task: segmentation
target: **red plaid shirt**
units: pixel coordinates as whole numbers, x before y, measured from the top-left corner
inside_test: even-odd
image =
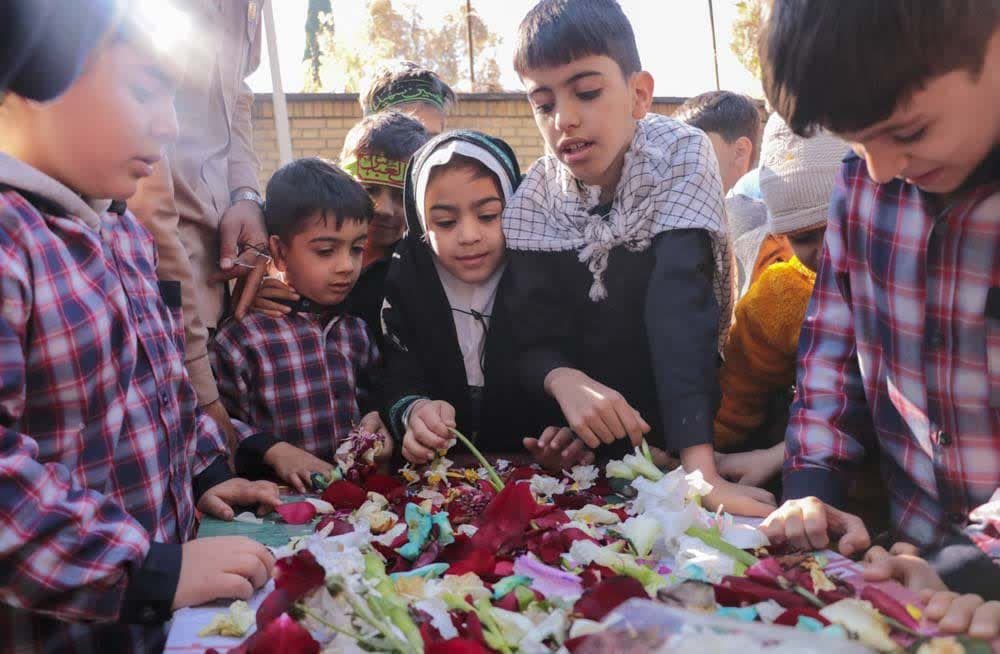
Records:
[[[196,399],[183,367],[181,326],[162,301],[155,272],[152,236],[128,214],[90,214],[90,222],[37,200],[31,205],[22,194],[8,190],[0,194],[0,635],[0,651],[90,652],[149,651],[161,646],[179,569],[180,545],[191,536],[194,522],[193,475],[228,477],[222,439],[212,422],[196,410]],[[141,582],[164,595],[150,605],[134,593]]]
[[[255,443],[253,448],[260,456],[277,440],[285,441],[326,461],[332,461],[338,444],[360,421],[379,359],[379,353],[363,320],[351,315],[324,316],[305,310],[298,310],[286,316],[275,318],[254,311],[239,321],[231,320],[220,327],[210,350],[221,398],[241,437],[241,450],[250,436],[265,440],[265,444]]]
[[[969,511],[988,500],[1000,481],[1000,324],[987,318],[1000,282],[1000,185],[994,170],[988,180],[959,195],[945,210],[932,214],[920,190],[900,180],[880,185],[870,180],[864,161],[852,155],[845,161],[833,197],[825,247],[813,297],[800,337],[798,391],[786,438],[785,487],[788,498],[816,495],[835,504],[843,497],[846,471],[863,457],[866,447],[881,447],[883,471],[891,499],[892,521],[901,536],[917,544],[937,543],[950,531],[965,525]]]

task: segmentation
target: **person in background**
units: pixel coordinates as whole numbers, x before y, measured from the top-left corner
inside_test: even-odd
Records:
[[[671,117],[703,130],[710,139],[718,161],[724,195],[728,194],[738,180],[746,174],[756,165],[760,154],[761,132],[760,110],[756,102],[747,96],[728,91],[711,91],[689,98]]]
[[[396,110],[408,115],[420,122],[432,137],[445,131],[448,114],[458,101],[455,92],[434,72],[410,61],[396,61],[381,66],[370,81],[367,90],[358,98],[365,117],[390,109]]]
[[[153,233],[157,246],[159,279],[181,282],[187,367],[201,407],[223,427],[232,446],[236,437],[221,402],[208,357],[209,334],[227,311],[243,315],[252,301],[269,262],[258,177],[259,164],[252,147],[251,110],[254,96],[245,80],[257,67],[260,59],[260,0],[183,0],[192,20],[189,28],[198,35],[202,49],[186,73],[175,100],[180,136],[129,202],[137,218]],[[238,305],[229,294],[227,280],[246,278]]]

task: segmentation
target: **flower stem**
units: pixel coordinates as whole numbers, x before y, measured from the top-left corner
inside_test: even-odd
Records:
[[[449,428],[450,432],[464,445],[465,445],[477,460],[487,471],[491,483],[498,492],[503,490],[504,484],[495,470],[478,449],[473,445],[469,439],[458,430],[453,428]]]
[[[707,545],[716,549],[725,554],[739,563],[749,567],[757,563],[758,559],[751,554],[742,550],[723,540],[719,534],[714,530],[705,529],[695,526],[691,526],[684,532],[688,535],[699,539]]]

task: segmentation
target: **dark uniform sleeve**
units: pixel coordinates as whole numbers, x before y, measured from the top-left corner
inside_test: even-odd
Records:
[[[419,355],[415,348],[419,347],[413,328],[413,321],[408,319],[406,305],[392,275],[386,280],[384,301],[380,319],[383,336],[384,373],[382,396],[382,418],[397,441],[401,442],[406,430],[403,418],[406,410],[414,401],[429,396],[430,388]]]
[[[659,406],[664,424],[665,446],[670,452],[713,442],[713,419],[719,403],[718,346],[719,307],[713,291],[714,263],[710,236],[705,230],[672,230],[658,234],[653,243],[655,261],[647,291],[645,317]]]
[[[949,589],[960,594],[978,594],[988,601],[1000,601],[1000,566],[964,534],[955,534],[946,540],[940,547],[923,552],[923,556],[935,570]]]

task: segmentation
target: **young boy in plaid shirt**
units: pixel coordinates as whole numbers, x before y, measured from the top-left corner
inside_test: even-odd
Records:
[[[200,412],[183,364],[181,321],[167,306],[180,301],[177,289],[158,287],[152,238],[119,203],[99,198],[128,198],[177,131],[172,101],[176,80],[147,44],[158,43],[160,20],[141,20],[144,10],[163,5],[134,1],[113,33],[102,39],[75,83],[59,99],[42,105],[11,94],[0,104],[0,635],[0,650],[23,652],[143,652],[160,650],[165,638],[164,624],[173,609],[231,597],[247,598],[268,580],[274,560],[264,547],[246,538],[192,539],[196,510],[225,519],[234,516],[230,505],[279,504],[274,484],[235,479],[229,469],[224,444],[214,423]]]
[[[370,196],[358,182],[334,165],[317,157],[294,161],[275,172],[268,184],[265,214],[274,262],[301,299],[290,303],[291,312],[279,315],[252,312],[240,320],[231,320],[220,328],[210,351],[222,399],[242,439],[236,456],[237,469],[259,476],[262,464],[301,493],[311,486],[311,474],[329,472],[339,443],[358,424],[363,430],[384,435],[382,455],[391,452],[391,440],[379,417],[371,391],[380,354],[363,319],[344,313],[344,302],[359,278],[368,230],[374,209]],[[374,409],[367,413],[361,411],[370,404]]]
[[[982,573],[953,576],[949,585],[965,592],[985,590],[998,600],[997,566],[975,563],[984,556],[964,534],[972,511],[987,502],[1000,484],[1000,156],[1000,8],[994,0],[885,1],[876,3],[776,0],[761,42],[765,89],[772,104],[797,134],[823,126],[853,144],[856,154],[845,158],[831,204],[831,213],[813,296],[800,339],[797,397],[786,436],[784,487],[788,501],[763,524],[770,539],[799,547],[822,548],[836,535],[845,554],[859,552],[871,541],[861,520],[834,508],[843,500],[847,474],[870,448],[879,448],[897,537],[922,548],[944,546],[968,559],[963,569],[993,570],[993,581],[985,584]],[[973,621],[971,611],[945,623],[949,629],[996,635],[1000,604],[991,601]],[[970,607],[972,600],[933,602],[926,613],[933,619],[943,616],[948,605]]]

